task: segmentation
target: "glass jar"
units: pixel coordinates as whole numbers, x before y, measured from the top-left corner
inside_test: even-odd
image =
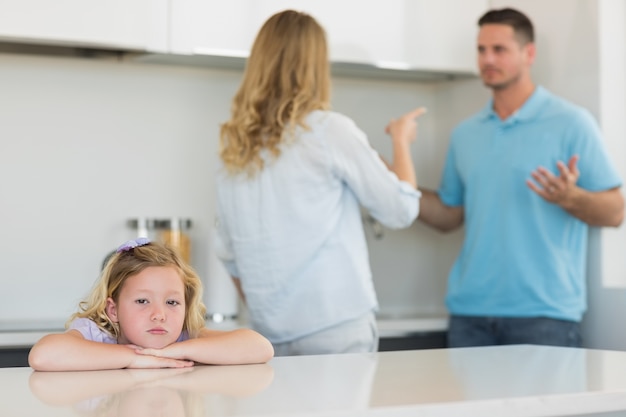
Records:
[[[158,241],[168,246],[177,251],[182,258],[188,263],[190,263],[191,255],[191,241],[187,233],[191,227],[192,223],[190,219],[180,218],[153,219],[145,218],[138,218],[128,220],[128,226],[137,230],[137,237],[146,237],[154,241]]]
[[[191,253],[191,241],[186,231],[190,229],[191,225],[191,219],[173,218],[168,219],[155,220],[155,227],[157,231],[158,240],[176,250],[187,263],[190,263]]]

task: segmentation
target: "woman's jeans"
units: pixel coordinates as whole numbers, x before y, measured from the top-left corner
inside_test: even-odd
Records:
[[[353,320],[348,321],[289,342],[274,344],[275,356],[311,355],[320,354],[375,352],[377,352],[379,339],[375,316],[372,312]]]

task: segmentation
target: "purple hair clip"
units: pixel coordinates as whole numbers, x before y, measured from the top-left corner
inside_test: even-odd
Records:
[[[130,240],[126,242],[117,248],[116,252],[119,253],[123,252],[127,252],[134,248],[146,245],[150,243],[149,239],[144,237],[140,237],[133,240]]]

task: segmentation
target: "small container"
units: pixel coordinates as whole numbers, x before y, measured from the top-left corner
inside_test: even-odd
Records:
[[[142,217],[135,219],[131,219],[127,222],[129,227],[137,230],[137,237],[143,237],[148,238],[151,240],[156,240],[154,235],[155,225],[155,220]]]
[[[154,221],[156,226],[158,239],[163,243],[177,250],[184,260],[188,263],[190,262],[191,254],[191,241],[186,231],[190,229],[191,225],[191,219],[173,218]]]
[[[127,223],[129,227],[137,230],[137,237],[146,237],[152,240],[159,241],[172,248],[177,251],[186,262],[190,264],[191,254],[191,240],[186,232],[191,228],[192,223],[190,219],[180,218],[152,219],[146,218],[139,218],[135,219],[130,219]]]
[[[216,255],[215,250],[216,245],[214,231],[208,236],[209,246],[208,251],[203,258],[203,262],[206,262],[208,273],[204,282],[205,290],[203,294],[204,300],[207,310],[207,319],[214,324],[223,323],[225,324],[232,323],[238,319],[239,313],[239,295],[230,275],[222,263]]]

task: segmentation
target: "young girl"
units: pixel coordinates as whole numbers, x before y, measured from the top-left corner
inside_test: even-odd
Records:
[[[80,310],[68,320],[68,329],[65,333],[47,335],[34,345],[29,355],[29,364],[34,370],[49,371],[90,370],[128,368],[176,368],[193,366],[194,362],[206,364],[237,364],[266,362],[273,357],[273,348],[267,339],[249,328],[230,331],[221,331],[205,328],[205,308],[201,300],[202,286],[199,277],[172,249],[144,238],[128,241],[119,247],[102,272],[100,279],[87,299],[80,303]]]

